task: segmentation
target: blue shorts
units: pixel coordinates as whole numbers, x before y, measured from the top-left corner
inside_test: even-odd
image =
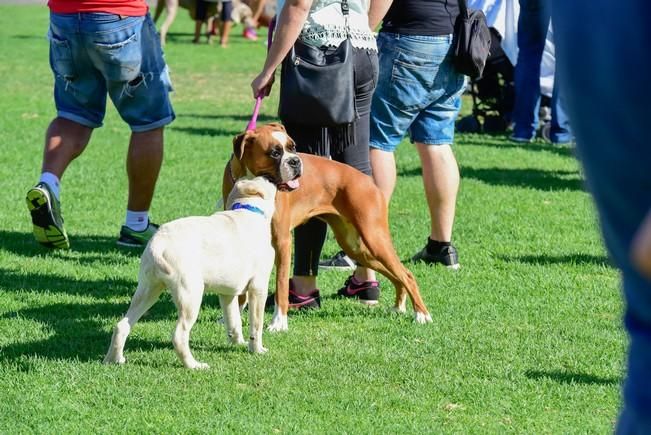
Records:
[[[453,36],[425,36],[403,35],[381,32],[378,37],[379,63],[380,67],[378,84],[373,97],[371,114],[370,147],[386,151],[394,151],[407,132],[412,141],[430,145],[452,144],[454,137],[454,126],[461,104],[461,95],[465,87],[465,76],[456,72],[453,67],[449,53]]]
[[[49,37],[50,43],[50,64],[55,77],[54,96],[58,116],[92,128],[101,127],[105,114],[107,93],[121,116],[134,132],[148,131],[168,124],[176,118],[168,95],[172,90],[168,70],[164,60],[159,38],[149,14],[139,17],[121,17],[113,14],[97,13],[63,14],[50,13]]]

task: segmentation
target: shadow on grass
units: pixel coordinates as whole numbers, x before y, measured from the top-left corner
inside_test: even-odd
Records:
[[[243,130],[229,129],[218,128],[208,127],[183,127],[171,126],[173,127],[168,127],[168,129],[185,133],[193,135],[206,136],[223,136],[232,137],[237,135],[243,132]]]
[[[39,323],[41,330],[54,332],[47,339],[15,343],[4,346],[0,355],[0,361],[7,362],[20,360],[26,356],[33,356],[52,360],[101,361],[111,340],[111,332],[106,330],[104,319],[110,319],[117,322],[128,308],[128,304],[103,302],[90,304],[72,303],[57,303],[5,313],[1,318],[8,319],[26,319]],[[133,329],[137,330],[138,324],[150,321],[169,321],[169,332],[174,329],[177,317],[177,311],[169,296],[163,296],[140,320]],[[165,334],[165,338],[160,340],[145,340],[131,335],[127,341],[126,349],[130,351],[139,350],[168,349],[173,352],[170,335]],[[195,349],[208,349],[205,345],[198,344]],[[216,319],[209,319],[209,323],[216,323]],[[230,346],[224,345],[227,351]],[[211,304],[217,301],[212,300]]]
[[[64,276],[34,272],[30,273],[19,273],[15,271],[0,268],[0,288],[4,292],[21,292],[30,291],[40,293],[50,293],[92,297],[99,299],[104,299],[119,296],[131,295],[135,292],[136,284],[136,279],[130,280],[110,278],[98,280],[92,280],[76,279]]]
[[[495,167],[491,168],[475,168],[468,166],[460,167],[461,179],[474,179],[491,185],[504,186],[513,186],[548,191],[561,191],[565,190],[578,191],[584,191],[584,187],[583,180],[580,176],[578,171],[569,171],[565,170],[549,171],[537,169],[521,169],[499,168]],[[422,172],[420,167],[405,169],[399,170],[398,175],[403,176],[421,176]]]
[[[607,256],[592,255],[586,254],[569,254],[556,256],[548,255],[535,255],[513,256],[499,256],[500,259],[507,262],[515,262],[539,265],[592,265],[606,267],[615,267]]]
[[[35,241],[32,233],[25,233],[4,231],[0,230],[0,248],[14,254],[32,257],[46,257],[55,256],[64,260],[68,254],[77,252],[85,254],[83,256],[71,258],[76,262],[82,263],[90,263],[105,260],[107,254],[120,254],[120,256],[133,257],[139,257],[143,251],[136,249],[122,248],[116,245],[117,237],[113,237],[94,235],[69,235],[71,247],[68,251],[62,250],[50,249],[42,246]],[[110,259],[115,260],[114,255]]]
[[[13,318],[28,319],[40,324],[41,330],[53,332],[48,338],[35,341],[20,342],[4,346],[0,358],[5,361],[18,360],[25,356],[35,356],[48,359],[59,359],[88,361],[101,359],[107,348],[110,341],[110,333],[104,329],[102,319],[110,318],[116,320],[127,311],[128,304],[103,302],[90,304],[72,303],[55,303],[37,307],[33,307],[7,313],[2,318]],[[141,323],[150,320],[171,319],[175,310],[170,300],[165,303],[162,301],[157,304],[142,318]],[[140,345],[147,349],[158,347],[168,347],[162,342],[141,342]],[[130,348],[135,348],[134,343],[137,339],[130,343]]]
[[[622,380],[618,378],[611,377],[607,378],[583,373],[579,373],[557,370],[527,370],[524,375],[528,378],[537,380],[548,379],[563,384],[575,384],[598,385],[605,385],[609,386],[614,385],[619,385]]]
[[[522,149],[527,151],[542,152],[546,152],[558,155],[564,157],[575,157],[575,148],[568,146],[556,146],[546,143],[540,143],[536,142],[530,143],[516,143],[509,140],[507,135],[501,134],[493,134],[483,133],[480,135],[461,135],[459,141],[461,145],[482,146],[495,148],[512,149]]]
[[[13,39],[32,40],[41,40],[46,41],[46,37],[43,35],[12,35],[9,37]]]

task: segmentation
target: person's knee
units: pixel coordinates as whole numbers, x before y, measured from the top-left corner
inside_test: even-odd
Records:
[[[93,129],[74,121],[65,118],[57,117],[51,123],[47,133],[49,140],[55,139],[64,143],[72,155],[72,158],[75,158],[83,152],[89,142]]]

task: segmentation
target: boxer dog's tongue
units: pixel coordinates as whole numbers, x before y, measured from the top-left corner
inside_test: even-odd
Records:
[[[279,191],[283,191],[290,192],[296,189],[300,186],[300,183],[297,178],[280,184],[277,186]]]

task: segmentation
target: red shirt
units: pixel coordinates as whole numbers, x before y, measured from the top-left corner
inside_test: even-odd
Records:
[[[104,13],[108,13],[125,16],[144,16],[148,11],[148,6],[145,0],[48,0],[48,6],[53,13],[82,13],[87,12]]]

